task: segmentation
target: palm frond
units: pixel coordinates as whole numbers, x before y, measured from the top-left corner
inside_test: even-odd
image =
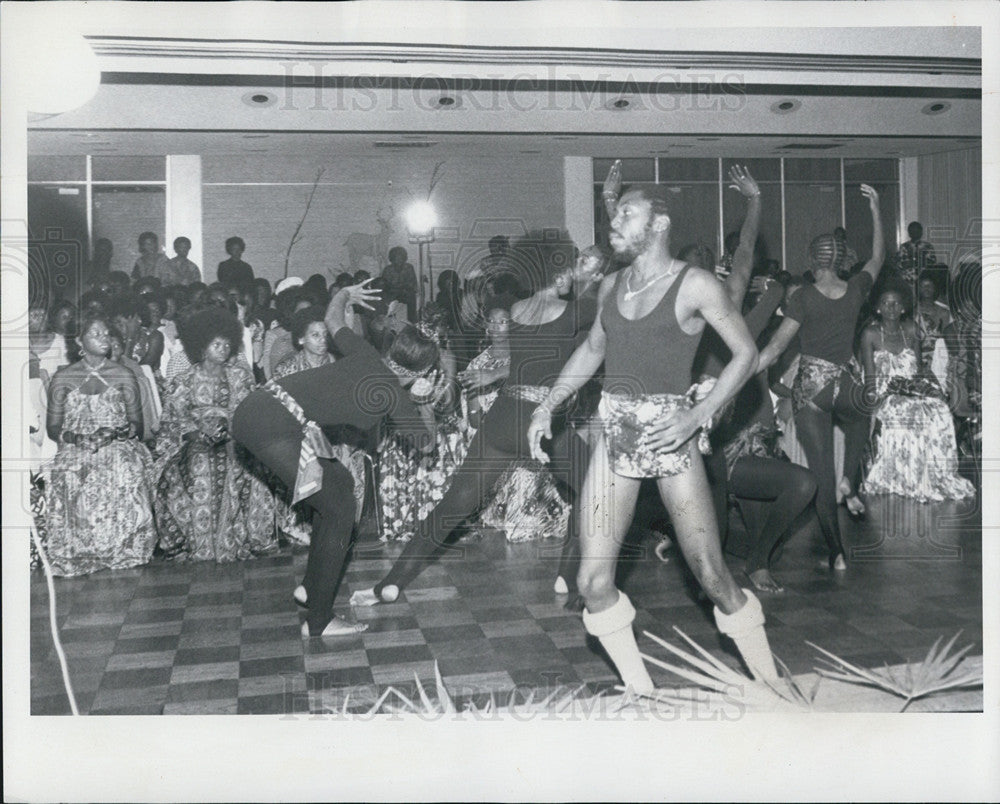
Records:
[[[955,644],[962,631],[958,631],[942,648],[943,637],[938,637],[922,662],[906,664],[901,672],[894,672],[886,667],[881,670],[868,670],[860,668],[811,642],[806,643],[826,656],[818,660],[825,666],[816,667],[816,671],[823,677],[848,683],[875,687],[904,699],[902,712],[915,700],[940,692],[982,686],[983,678],[981,671],[971,670],[955,673],[973,646],[968,645],[952,653]]]

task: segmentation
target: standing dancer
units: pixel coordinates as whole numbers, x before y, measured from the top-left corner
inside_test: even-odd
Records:
[[[769,369],[798,333],[801,349],[800,364],[792,390],[796,432],[818,485],[816,508],[828,546],[830,569],[846,570],[846,562],[838,524],[836,495],[839,490],[851,515],[861,516],[865,507],[856,492],[862,454],[868,437],[869,421],[862,407],[863,389],[860,371],[853,354],[854,333],[859,314],[881,270],[884,256],[884,241],[877,191],[864,183],[859,188],[869,202],[873,228],[872,255],[862,270],[846,281],[837,276],[844,257],[844,246],[831,235],[820,235],[809,246],[810,269],[815,277],[815,284],[802,287],[786,304],[784,321],[760,355],[760,370]],[[845,435],[845,455],[842,475],[838,483],[834,466],[833,425],[835,417],[842,424]]]
[[[578,333],[590,324],[581,318],[581,307],[563,297],[571,293],[576,276],[593,276],[592,262],[602,260],[599,250],[586,249],[567,269],[553,269],[551,265],[544,266],[549,273],[548,286],[512,307],[509,333],[510,368],[508,378],[498,397],[484,417],[468,449],[466,459],[453,477],[449,490],[428,517],[421,523],[417,536],[409,542],[385,578],[372,589],[355,592],[351,599],[353,606],[395,602],[403,588],[432,560],[461,535],[460,526],[492,496],[493,486],[513,461],[529,459],[534,455],[523,433],[533,407],[547,395],[549,386],[575,347]],[[553,456],[552,474],[570,496],[576,492],[586,446],[569,425],[563,410],[553,418],[549,434]],[[571,514],[569,527],[572,536],[574,518]]]
[[[631,628],[636,613],[627,596],[614,586],[616,561],[636,505],[642,477],[656,478],[662,498],[674,524],[679,544],[698,581],[715,604],[715,620],[721,631],[733,638],[749,669],[759,678],[778,677],[763,628],[764,618],[760,604],[751,591],[739,588],[724,564],[710,491],[695,436],[755,371],[757,351],[742,319],[730,301],[722,284],[711,274],[674,259],[668,251],[670,220],[665,187],[647,185],[626,190],[617,204],[610,241],[616,253],[633,259],[629,267],[603,281],[599,298],[600,311],[587,339],[570,357],[548,397],[535,410],[527,433],[533,456],[544,462],[548,459],[541,442],[552,433],[553,411],[605,363],[605,383],[601,406],[605,432],[595,448],[581,495],[580,514],[582,557],[577,583],[585,602],[584,624],[588,632],[599,638],[627,686],[639,694],[654,690]],[[688,395],[695,353],[706,322],[719,334],[733,355],[710,392],[694,406]]]
[[[302,629],[303,636],[334,636],[362,632],[366,627],[331,615],[355,520],[355,502],[352,476],[346,467],[331,458],[333,450],[323,430],[346,427],[368,432],[388,417],[397,432],[407,432],[412,439],[433,441],[433,427],[424,410],[419,410],[403,389],[424,375],[438,362],[437,345],[410,326],[399,334],[385,363],[371,345],[353,332],[355,304],[370,309],[369,302],[378,299],[378,293],[365,287],[368,281],[341,290],[331,299],[324,321],[342,357],[334,363],[273,380],[251,394],[237,407],[232,420],[232,436],[272,470],[293,493],[292,503],[303,501],[315,511],[304,585],[309,613]]]

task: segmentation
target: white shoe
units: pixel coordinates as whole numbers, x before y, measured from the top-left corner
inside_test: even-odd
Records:
[[[562,576],[558,576],[554,584],[554,593],[561,595],[565,595],[569,593],[569,589],[566,581]]]
[[[298,585],[293,592],[293,597],[298,605],[308,608],[308,597],[306,589],[303,585]]]

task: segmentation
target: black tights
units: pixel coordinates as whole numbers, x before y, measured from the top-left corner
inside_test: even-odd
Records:
[[[307,566],[303,582],[308,598],[309,612],[307,618],[310,634],[319,635],[331,619],[333,603],[351,541],[356,511],[353,477],[343,465],[334,460],[319,458],[323,473],[321,489],[302,501],[313,510],[312,529]],[[294,489],[302,440],[293,438],[281,438],[253,444],[252,450],[258,459],[274,472],[288,489]]]
[[[736,462],[729,478],[729,490],[740,501],[751,501],[764,504],[764,515],[758,515],[757,505],[740,505],[753,542],[745,564],[748,573],[767,568],[772,552],[789,534],[796,519],[806,511],[816,496],[817,486],[812,473],[803,467],[779,459],[758,457],[743,457]]]
[[[839,480],[836,476],[834,457],[833,428],[835,421],[841,425],[845,436],[845,449],[843,475],[851,485],[851,491],[855,493],[861,459],[868,435],[869,421],[858,405],[861,398],[861,387],[843,374],[837,399],[833,399],[833,382],[827,386],[794,415],[797,435],[817,484],[816,508],[831,559],[844,552],[838,523],[836,497]]]
[[[526,434],[533,406],[501,395],[489,410],[471,443],[465,460],[452,477],[450,487],[436,507],[420,525],[414,538],[409,542],[384,579],[374,587],[380,597],[384,586],[393,585],[402,589],[419,574],[427,563],[436,558],[462,535],[461,525],[488,500],[496,482],[513,460],[529,458]],[[563,549],[559,572],[569,583],[575,580],[579,558],[575,497],[582,474],[580,469],[587,456],[585,444],[563,420],[553,418],[553,440],[542,444],[551,459],[548,466],[560,487],[560,492],[568,496],[573,506],[568,537]]]

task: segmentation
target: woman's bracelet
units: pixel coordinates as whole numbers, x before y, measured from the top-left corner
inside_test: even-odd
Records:
[[[543,402],[536,407],[532,413],[532,416],[538,415],[540,412],[546,416],[546,417],[551,418],[552,414],[552,410],[547,403]]]

